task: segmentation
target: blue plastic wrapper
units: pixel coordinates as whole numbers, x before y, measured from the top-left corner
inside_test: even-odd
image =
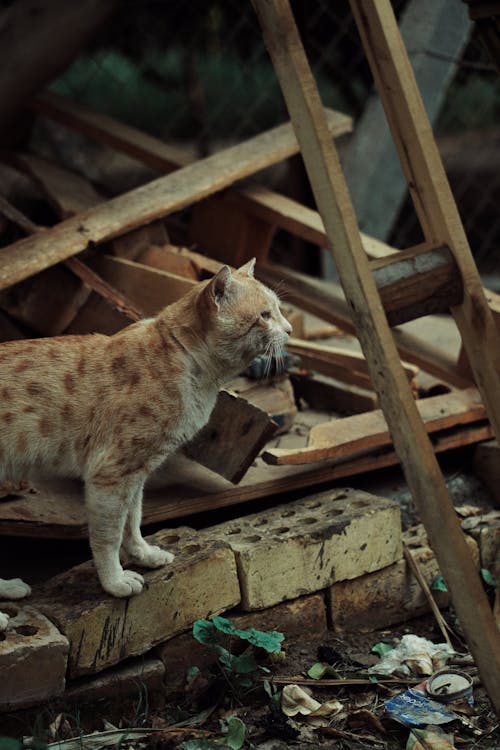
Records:
[[[411,688],[406,691],[384,702],[385,709],[390,717],[408,726],[419,726],[444,724],[457,719],[457,715],[438,702],[428,698],[426,694],[416,688]]]

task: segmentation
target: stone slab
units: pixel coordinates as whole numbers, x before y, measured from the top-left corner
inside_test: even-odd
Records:
[[[287,602],[285,602],[264,610],[243,613],[237,609],[224,614],[236,627],[245,629],[252,627],[259,630],[274,630],[285,633],[285,640],[283,647],[286,651],[286,643],[304,637],[321,637],[326,636],[328,630],[325,601],[322,594],[315,594]],[[175,636],[157,647],[155,651],[165,666],[165,688],[167,696],[182,691],[185,684],[186,674],[190,667],[195,666],[203,670],[213,665],[218,658],[214,650],[197,642],[190,631]]]
[[[201,533],[209,538],[224,540],[230,544],[236,556],[242,597],[241,607],[248,611],[263,608],[318,591],[338,581],[355,578],[387,566],[402,556],[400,510],[398,503],[357,490],[348,488],[331,490],[206,529]]]
[[[68,641],[49,620],[32,606],[10,602],[1,604],[1,610],[10,615],[8,629],[0,634],[0,711],[22,708],[51,700],[62,695],[65,687],[65,679],[69,646]]]
[[[184,630],[197,619],[219,613],[235,606],[241,600],[234,555],[229,546],[223,542],[202,539],[191,529],[165,529],[146,539],[171,551],[176,555],[172,563],[156,570],[143,571],[147,586],[140,595],[126,599],[113,598],[100,588],[92,562],[84,563],[56,577],[34,591],[33,602],[54,622],[69,640],[68,676],[72,678],[82,675],[96,673],[129,657],[145,653],[155,645]]]
[[[430,606],[418,582],[412,573],[404,557],[388,567],[353,580],[336,583],[329,589],[329,613],[335,632],[354,631],[370,631],[403,622],[430,611]],[[414,557],[429,587],[440,573],[438,563],[430,547],[423,525],[418,525],[404,532],[403,539]],[[446,607],[450,601],[448,592],[432,591],[433,595],[439,607]],[[477,565],[479,561],[478,547],[470,537],[468,543]]]

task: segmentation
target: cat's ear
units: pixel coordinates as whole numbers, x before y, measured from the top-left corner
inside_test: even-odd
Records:
[[[206,292],[211,303],[218,307],[228,292],[229,285],[232,277],[230,268],[225,264],[210,281],[206,288]]]
[[[238,273],[254,278],[254,270],[256,262],[256,258],[254,257],[238,269]]]

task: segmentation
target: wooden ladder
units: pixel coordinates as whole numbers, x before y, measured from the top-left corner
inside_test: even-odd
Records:
[[[449,590],[463,631],[495,709],[500,714],[500,635],[426,431],[411,393],[372,273],[373,268],[364,251],[352,204],[334,145],[327,128],[323,107],[287,0],[252,0],[288,109],[316,201],[362,349],[403,470]],[[462,300],[451,308],[495,436],[500,437],[500,348],[496,329],[431,130],[399,30],[389,0],[350,0],[353,15],[381,98],[427,245],[417,250],[424,263],[426,254],[431,264],[436,248],[448,247],[452,254],[463,286]]]

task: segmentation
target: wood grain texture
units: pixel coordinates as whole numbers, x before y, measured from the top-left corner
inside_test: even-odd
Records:
[[[475,658],[494,706],[500,713],[500,637],[433,450],[404,374],[367,261],[353,209],[335,148],[328,137],[320,98],[298,34],[289,4],[286,0],[253,0],[268,49],[300,144],[301,152],[318,208],[322,216],[345,294],[379,399],[408,483],[448,586],[468,644]],[[398,149],[411,148],[414,131],[426,127],[432,139],[429,126],[419,122],[425,114],[391,6],[387,0],[350,0],[371,67],[376,74],[379,62],[384,66],[379,79],[382,99],[386,88],[392,97],[390,104],[397,109],[401,90],[409,108],[405,117],[398,119],[397,127],[408,134],[408,143],[395,142]],[[474,273],[467,274],[467,261],[461,265],[458,256],[463,245],[458,228],[452,241],[451,233],[426,232],[431,225],[434,231],[443,221],[448,229],[460,222],[451,199],[437,191],[430,199],[439,205],[440,222],[427,221],[428,205],[424,210],[424,233],[427,241],[447,245],[454,251],[466,288]],[[483,344],[497,345],[491,335],[494,323],[488,309],[485,313],[478,294],[478,284],[473,283],[469,293],[464,294],[464,308],[473,299],[477,299],[475,335],[478,339],[467,353],[487,359],[489,355]],[[499,381],[493,363],[483,367],[479,362],[475,373],[481,381],[481,391],[495,430],[500,427]],[[419,181],[419,173],[411,172],[412,189],[420,191],[419,202],[428,183]],[[422,115],[411,106],[419,101]],[[426,155],[420,150],[419,156],[427,163]],[[430,152],[437,154],[436,144]]]
[[[143,512],[143,525],[147,526],[235,505],[273,496],[286,502],[289,493],[302,489],[309,489],[322,484],[398,464],[398,457],[392,449],[382,450],[348,461],[332,460],[305,466],[268,466],[258,460],[256,466],[251,466],[246,475],[237,486],[192,462],[186,467],[177,458],[162,486],[147,490]],[[19,496],[3,500],[0,504],[0,535],[62,539],[87,537],[87,525],[81,485],[75,482],[50,482],[37,487],[36,494],[26,492]],[[433,435],[433,447],[437,454],[489,439],[492,435],[491,427],[486,423],[464,426]]]
[[[285,124],[258,135],[236,146],[231,147],[121,195],[27,238],[18,241],[2,249],[0,260],[0,290],[95,245],[108,240],[196,202],[266,167],[281,161],[297,152],[298,145],[291,126]],[[329,111],[327,117],[333,132],[345,117]]]
[[[275,465],[289,465],[307,463],[334,458],[354,457],[357,452],[373,450],[393,444],[385,417],[380,409],[312,426],[309,436],[309,446],[298,450],[269,449],[264,452],[263,457],[266,462]],[[469,389],[420,400],[416,402],[419,413],[428,433],[432,433],[460,425],[485,420],[486,414],[477,389]]]

